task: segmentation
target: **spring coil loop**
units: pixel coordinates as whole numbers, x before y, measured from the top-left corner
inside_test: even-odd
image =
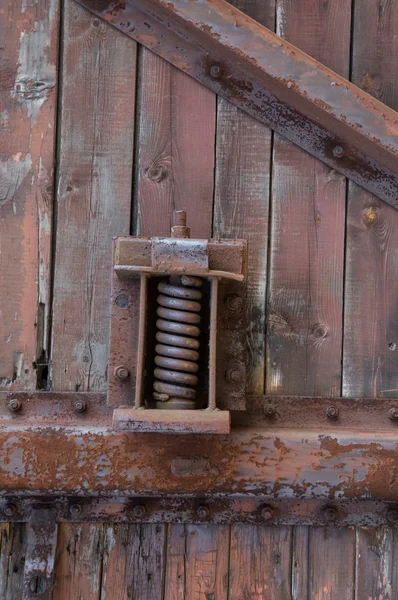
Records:
[[[157,299],[158,305],[157,313],[158,317],[157,323],[155,367],[154,373],[155,377],[153,398],[157,401],[157,408],[167,408],[196,409],[196,388],[198,381],[197,375],[200,343],[198,339],[201,332],[199,328],[202,292],[198,289],[204,281],[198,277],[182,275],[170,277],[168,283],[162,281],[158,285],[159,295]]]

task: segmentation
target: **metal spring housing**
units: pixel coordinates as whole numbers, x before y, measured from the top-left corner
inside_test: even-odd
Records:
[[[199,352],[200,318],[202,292],[198,289],[203,283],[202,278],[191,276],[170,276],[168,283],[162,281],[158,285],[159,295],[157,299],[158,305],[157,313],[158,317],[157,323],[155,367],[154,373],[155,377],[153,398],[157,401],[157,408],[196,409],[196,393]]]

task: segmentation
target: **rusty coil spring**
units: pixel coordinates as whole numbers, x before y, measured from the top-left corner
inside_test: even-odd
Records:
[[[200,315],[202,292],[198,289],[203,283],[202,278],[184,275],[170,277],[168,283],[162,281],[158,285],[159,295],[157,299],[158,305],[157,314],[159,318],[156,324],[158,330],[156,336],[157,341],[155,362],[156,366],[154,373],[155,377],[153,398],[157,401],[157,408],[171,408],[192,409],[196,408],[196,393],[199,352],[200,343],[198,339],[200,332],[199,324],[201,319]]]

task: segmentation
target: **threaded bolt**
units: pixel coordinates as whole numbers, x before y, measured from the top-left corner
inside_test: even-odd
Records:
[[[14,399],[14,398],[10,400],[8,404],[8,407],[11,412],[17,412],[21,409],[22,405],[22,404],[18,399]]]
[[[398,408],[394,407],[393,407],[389,409],[388,413],[388,417],[392,420],[398,420]]]
[[[79,413],[85,412],[86,410],[86,404],[83,400],[79,400],[74,403],[74,410]]]
[[[214,64],[210,69],[210,74],[212,78],[217,79],[221,77],[223,72],[221,66],[217,64]]]
[[[80,515],[82,511],[82,507],[81,504],[77,503],[70,506],[70,514],[74,517],[76,517]]]
[[[342,146],[338,145],[334,147],[333,151],[333,155],[337,158],[341,158],[344,156],[345,152],[344,148]]]
[[[4,509],[4,513],[7,517],[11,517],[10,518],[14,516],[17,510],[17,508],[15,504],[11,503],[7,503]]]
[[[122,366],[117,366],[114,371],[114,373],[115,377],[121,380],[126,380],[129,376],[130,375],[129,371],[126,367]]]
[[[142,505],[137,505],[133,507],[132,512],[132,516],[136,519],[143,519],[146,514],[146,506],[141,504]]]
[[[267,505],[268,506],[264,506],[261,510],[261,516],[263,520],[267,521],[271,520],[274,516],[274,511],[272,507]]]
[[[325,507],[323,511],[324,518],[328,521],[334,521],[337,519],[338,515],[337,509],[334,507],[328,506],[330,507]]]
[[[276,409],[275,406],[269,404],[263,407],[263,409],[264,415],[269,418],[270,418],[274,417],[276,413]]]
[[[197,510],[197,515],[202,519],[204,519],[208,517],[210,512],[207,506],[203,505],[200,505]]]
[[[338,407],[332,405],[326,408],[326,416],[330,419],[337,419],[339,415],[339,411]]]

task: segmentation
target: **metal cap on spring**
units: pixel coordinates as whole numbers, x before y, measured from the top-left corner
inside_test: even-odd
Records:
[[[186,210],[175,210],[175,224],[171,228],[171,238],[190,238],[190,228],[186,226],[187,220]]]

